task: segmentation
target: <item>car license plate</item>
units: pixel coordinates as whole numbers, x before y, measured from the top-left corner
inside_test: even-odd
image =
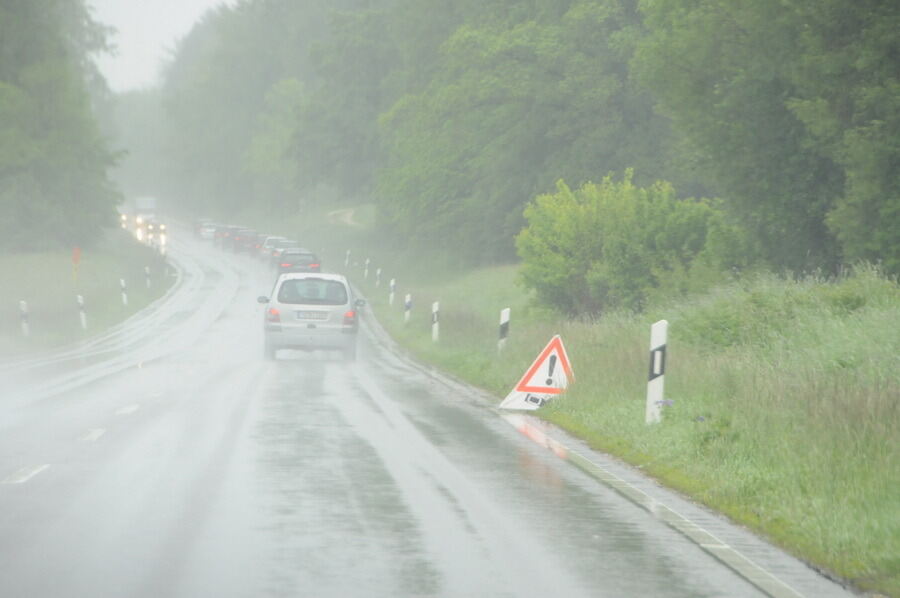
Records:
[[[319,321],[327,319],[327,312],[321,311],[297,311],[296,316],[298,320],[319,320]]]

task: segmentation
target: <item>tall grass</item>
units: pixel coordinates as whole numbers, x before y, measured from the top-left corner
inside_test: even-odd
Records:
[[[531,305],[529,296],[517,286],[515,266],[481,270],[437,283],[404,286],[393,309],[387,306],[386,289],[365,285],[380,320],[414,354],[502,397],[553,334],[562,333],[577,379],[567,394],[542,409],[540,415],[582,437],[595,447],[618,455],[704,503],[757,530],[798,555],[845,578],[859,587],[900,594],[900,288],[868,268],[836,281],[809,279],[795,282],[767,275],[729,285],[702,297],[665,306],[645,315],[619,313],[584,321],[565,320]],[[664,316],[670,323],[666,397],[673,400],[660,425],[646,427],[643,420],[650,323]],[[509,344],[502,355],[496,349],[499,310],[511,306],[513,315]],[[441,341],[435,345],[430,338],[430,304],[441,301]],[[402,323],[402,293],[411,292],[415,303],[410,324]]]

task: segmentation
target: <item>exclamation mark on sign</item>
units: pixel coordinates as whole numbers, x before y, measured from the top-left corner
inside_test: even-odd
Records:
[[[557,360],[557,355],[554,354],[549,357],[548,373],[548,377],[545,383],[549,386],[553,386],[553,375],[555,368]]]

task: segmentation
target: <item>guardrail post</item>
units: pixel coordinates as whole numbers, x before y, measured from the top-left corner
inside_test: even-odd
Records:
[[[392,278],[389,283],[390,292],[389,295],[389,305],[393,307],[395,296],[396,279]]]
[[[369,272],[370,259],[366,258],[364,265],[364,280],[368,280]]]
[[[406,294],[405,298],[404,307],[404,323],[408,323],[410,320],[410,314],[412,306],[412,298],[411,294]]]
[[[375,274],[375,286],[376,288],[380,288],[382,270],[381,268],[377,268]]]
[[[29,311],[27,302],[25,300],[21,300],[19,303],[20,316],[21,320],[21,327],[22,333],[24,337],[30,337]]]
[[[660,320],[651,326],[650,355],[645,418],[645,424],[659,423],[661,419],[661,413],[664,400],[664,380],[666,360],[666,346],[668,321]]]
[[[82,330],[87,330],[87,320],[85,308],[85,304],[84,299],[82,295],[76,295],[76,302],[78,306],[79,312],[79,317],[80,323]]]
[[[511,311],[510,308],[506,308],[500,311],[500,315],[498,339],[498,352],[502,352],[508,339],[510,315]]]
[[[439,341],[439,308],[440,310],[439,302],[435,301],[432,306],[432,341],[436,343]]]
[[[144,270],[145,274],[146,288],[149,289],[151,288],[151,271],[149,266],[145,266]]]
[[[120,279],[121,297],[123,305],[126,306],[128,305],[127,287],[126,283],[124,279]]]
[[[348,248],[348,250],[346,250],[345,259],[345,267],[349,267],[350,261],[351,252]]]

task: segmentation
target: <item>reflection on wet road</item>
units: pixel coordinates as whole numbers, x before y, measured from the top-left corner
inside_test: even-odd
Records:
[[[184,325],[191,334],[174,334],[146,360],[133,346],[117,354],[119,366],[101,378],[47,397],[47,377],[40,386],[6,382],[0,418],[0,596],[448,596],[685,596],[759,596],[758,590],[690,541],[609,489],[518,435],[486,404],[447,387],[380,347],[366,330],[357,364],[347,364],[325,353],[286,353],[275,363],[263,361],[259,308],[253,298],[268,291],[271,281],[249,257],[229,263],[213,249],[189,243],[175,248],[206,275],[189,300],[176,297],[174,309],[182,314],[186,300],[202,307]],[[841,596],[840,589],[821,580],[822,587]]]

